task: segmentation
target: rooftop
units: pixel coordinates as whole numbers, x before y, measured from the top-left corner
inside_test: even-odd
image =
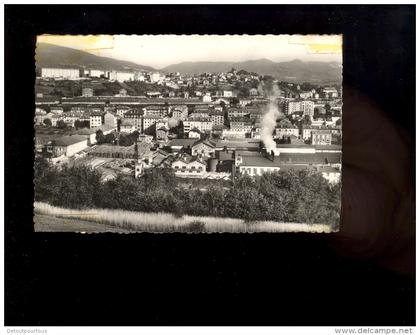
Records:
[[[197,118],[189,118],[191,117],[188,118],[184,121],[200,122],[211,122],[211,119],[207,118],[195,117]]]
[[[324,129],[318,129],[320,130],[315,130],[311,133],[314,135],[315,134],[331,134],[331,130]]]
[[[196,143],[194,143],[193,147],[199,145],[199,144],[203,144],[208,146],[212,148],[216,147],[215,146],[214,143],[208,140],[201,140],[197,141]]]
[[[337,164],[341,163],[341,153],[322,153],[318,152],[314,154],[312,153],[282,153],[278,156],[277,156],[282,163],[297,164]]]
[[[194,139],[172,139],[168,144],[168,146],[172,147],[177,146],[181,146],[185,147],[192,146],[198,140]]]
[[[274,161],[268,158],[264,155],[253,155],[251,156],[240,156],[242,157],[242,161],[241,166],[249,166],[270,167],[279,167],[282,163],[279,158],[280,157],[274,157]]]
[[[78,135],[70,135],[66,136],[63,136],[52,140],[52,144],[55,146],[70,146],[70,145],[85,141],[87,141],[87,140],[84,136]]]
[[[235,141],[223,140],[222,140],[215,142],[216,148],[224,148],[225,146],[229,148],[259,148],[260,144],[260,141],[257,142],[253,141]]]

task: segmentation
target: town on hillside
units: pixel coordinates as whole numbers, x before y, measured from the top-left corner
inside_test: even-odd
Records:
[[[179,178],[234,180],[238,175],[261,176],[264,172],[302,170],[320,175],[332,185],[337,184],[341,177],[342,105],[341,83],[320,84],[279,81],[273,77],[234,68],[227,72],[192,75],[154,71],[122,71],[80,67],[64,67],[57,68],[40,67],[36,77],[35,144],[36,155],[45,158],[54,166],[87,166],[99,172],[103,182],[115,179],[119,175],[141,178],[149,169],[170,169]]]

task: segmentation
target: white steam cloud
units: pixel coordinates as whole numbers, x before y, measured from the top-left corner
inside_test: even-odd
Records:
[[[273,132],[275,128],[277,119],[280,115],[277,104],[274,100],[270,99],[270,103],[268,106],[267,112],[264,115],[262,121],[261,138],[264,144],[267,151],[268,152],[276,148],[276,143],[273,138]]]
[[[278,118],[282,116],[282,114],[279,110],[277,100],[274,98],[280,96],[281,91],[280,90],[277,83],[268,83],[270,94],[269,98],[270,102],[268,106],[267,105],[267,110],[263,117],[261,126],[262,126],[260,135],[266,149],[269,153],[276,148],[276,143],[273,138],[273,132],[276,126],[276,122]]]

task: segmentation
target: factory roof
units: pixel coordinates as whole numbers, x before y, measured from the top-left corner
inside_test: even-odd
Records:
[[[69,135],[67,136],[62,136],[58,138],[56,138],[52,140],[52,144],[55,146],[68,146],[81,142],[88,140],[83,136],[79,135]]]
[[[244,141],[233,141],[222,140],[215,142],[216,148],[224,148],[226,145],[226,147],[235,148],[259,148],[260,144],[260,141],[248,141],[250,140]]]
[[[334,150],[335,151],[340,151],[341,153],[342,146],[340,145],[334,144],[330,144],[332,145],[316,145],[314,146],[317,152],[318,151],[330,151]]]
[[[341,153],[332,152],[334,153],[325,152],[327,153],[282,153],[278,156],[277,156],[282,163],[299,164],[336,164],[341,163]]]
[[[135,145],[127,146],[120,146],[103,144],[102,145],[98,145],[90,150],[91,153],[103,153],[101,154],[110,153],[125,153],[134,154],[135,152]]]
[[[240,156],[242,157],[242,161],[241,166],[249,166],[270,167],[278,167],[283,164],[282,163],[279,158],[278,156],[275,156],[273,160],[270,159],[263,155],[253,155],[251,156]]]
[[[222,161],[230,160],[234,160],[234,152],[232,151],[218,151],[217,154],[217,158]]]
[[[94,128],[82,128],[74,131],[73,133],[79,135],[89,135],[95,133],[99,130],[103,131],[102,132],[106,131],[115,130],[118,128],[116,127],[115,127],[107,125],[102,125],[102,126]]]
[[[321,166],[317,168],[319,172],[330,173],[342,173],[339,170],[330,166]]]
[[[109,102],[113,104],[119,103],[123,104],[126,103],[134,103],[151,105],[156,104],[166,104],[164,103],[173,104],[204,104],[200,99],[194,98],[149,98],[142,96],[127,96],[123,97],[107,96],[95,96],[93,97],[63,97],[62,102],[67,104],[76,103],[87,103],[85,104],[94,103],[102,103]],[[37,100],[42,100],[42,98],[37,98]],[[56,99],[59,100],[59,98]]]
[[[209,147],[214,148],[215,148],[215,147],[214,143],[208,140],[201,140],[197,141],[196,143],[194,143],[193,147],[194,147],[198,145],[203,144]]]
[[[192,117],[187,118],[184,122],[186,121],[191,122],[212,122],[210,118],[194,117]]]
[[[172,147],[181,146],[185,147],[192,146],[198,140],[194,139],[172,139],[168,144],[168,146]]]

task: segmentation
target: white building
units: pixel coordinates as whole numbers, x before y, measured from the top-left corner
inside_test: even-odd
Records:
[[[120,128],[120,132],[125,133],[131,133],[135,131],[136,129],[135,125],[133,120],[129,119],[124,119],[121,121]]]
[[[222,132],[222,138],[240,138],[242,139],[247,137],[248,132],[244,130],[239,130],[223,129]]]
[[[137,81],[144,82],[145,80],[145,76],[141,73],[136,73],[135,76],[135,80]]]
[[[128,119],[132,120],[134,125],[135,125],[136,130],[140,132],[142,131],[143,121],[143,112],[140,110],[130,110],[124,113],[124,119]]]
[[[143,125],[142,132],[146,134],[153,135],[155,134],[155,130],[153,126],[158,122],[162,120],[162,117],[156,116],[144,116],[143,119]]]
[[[313,130],[311,134],[311,141],[312,145],[331,145],[332,139],[332,132],[331,130],[323,129],[321,130]]]
[[[195,119],[187,118],[183,123],[184,129],[184,133],[189,133],[190,129],[196,128],[202,132],[208,131],[212,131],[213,123],[210,118],[199,118]]]
[[[191,139],[200,139],[201,137],[201,132],[196,128],[191,129],[188,133],[188,138]]]
[[[105,71],[103,70],[92,69],[90,70],[89,71],[89,76],[91,77],[100,78],[101,76],[105,76]]]
[[[223,93],[223,97],[228,98],[233,97],[233,92],[229,90],[224,90]]]
[[[112,72],[109,72],[109,80],[114,81],[122,82],[129,81],[133,81],[135,78],[135,74],[131,72],[114,71],[110,71]]]
[[[126,113],[131,110],[131,108],[127,106],[118,106],[115,111],[116,115],[120,117],[123,117],[125,113]]]
[[[299,137],[299,131],[298,127],[278,127],[280,128],[275,128],[275,133],[274,137],[277,138],[282,139],[280,138],[294,136]]]
[[[72,157],[72,156],[88,147],[88,141],[86,137],[78,135],[73,135],[71,136],[63,136],[57,139],[53,140],[48,143],[46,147],[48,152],[49,152],[55,157],[65,156],[66,157]]]
[[[79,79],[80,75],[78,74],[80,73],[79,69],[71,68],[42,68],[41,71],[41,77],[44,78],[52,78],[69,79],[73,80],[75,79]]]
[[[92,113],[89,118],[90,124],[90,128],[95,128],[100,127],[103,123],[103,114],[99,113]]]
[[[192,158],[190,155],[184,154],[174,161],[171,166],[175,173],[177,175],[181,177],[193,177],[197,176],[198,177],[203,176],[206,172],[206,164],[200,160]]]
[[[289,101],[286,105],[286,114],[288,115],[301,111],[305,115],[313,116],[314,114],[314,102],[309,100],[303,100],[301,101]]]
[[[157,72],[153,72],[155,73],[151,73],[150,76],[150,81],[153,83],[155,83],[159,81],[160,79],[160,74]]]
[[[274,172],[280,170],[280,164],[277,159],[273,161],[267,158],[258,156],[243,156],[238,154],[235,158],[235,164],[240,174],[246,174],[252,176],[257,176],[261,175],[265,172]]]
[[[206,95],[203,96],[202,99],[203,102],[211,102],[212,100],[211,96],[206,94]]]
[[[199,155],[203,157],[211,157],[215,152],[215,147],[212,143],[205,141],[201,142],[199,142],[193,145],[192,148],[192,156],[197,156]]]
[[[172,112],[172,117],[177,119],[180,120],[185,120],[188,116],[188,107],[185,105],[178,105],[174,106],[170,106],[168,111]]]
[[[327,98],[337,98],[338,96],[338,91],[333,87],[324,87],[322,91],[324,97]]]

